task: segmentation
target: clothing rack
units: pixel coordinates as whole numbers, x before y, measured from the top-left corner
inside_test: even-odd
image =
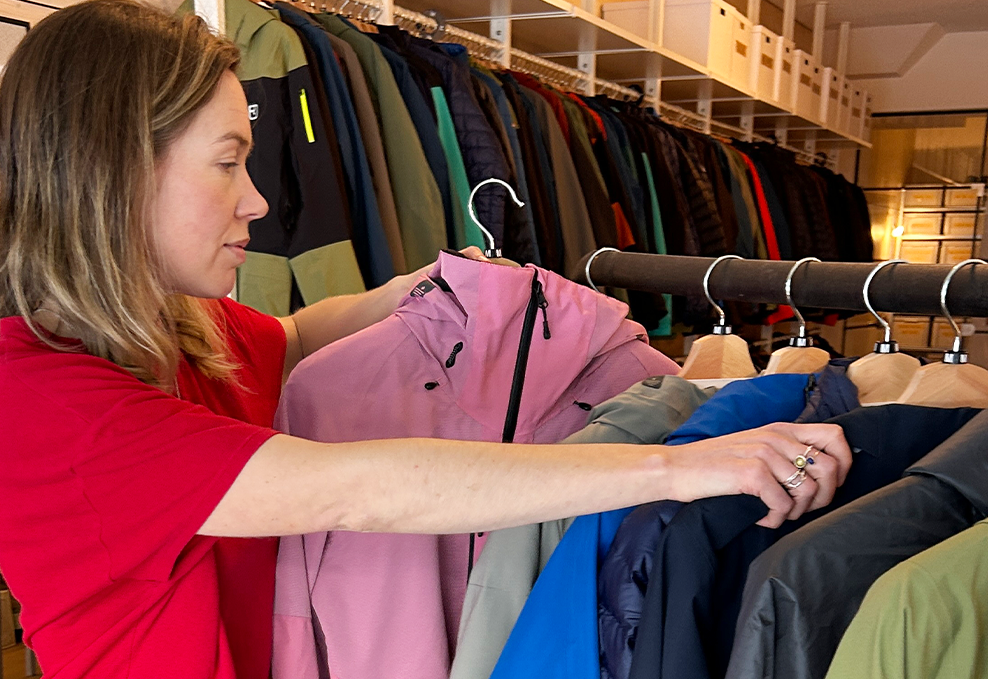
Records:
[[[702,116],[695,112],[660,100],[657,108],[659,115],[666,120],[705,134],[713,133],[740,140],[773,144],[794,154],[798,160],[806,164],[813,164],[819,161],[818,156],[805,150],[779,143],[775,140],[730,124],[715,120],[708,121]],[[833,159],[828,159],[827,164],[833,170],[836,164]]]
[[[589,74],[512,47],[508,61],[512,69],[529,74],[572,91],[590,92],[604,94],[615,99],[635,102],[643,99],[643,92],[600,78],[594,78],[592,89]],[[392,19],[397,26],[420,37],[457,43],[467,48],[471,55],[484,61],[505,64],[504,43],[442,22],[435,17],[417,12],[396,5],[392,9]],[[657,108],[660,115],[668,120],[705,134],[713,132],[735,139],[773,143],[791,152],[803,163],[812,164],[820,159],[804,150],[778,143],[773,140],[721,121],[706,119],[697,113],[663,101],[657,101]],[[315,0],[309,0],[310,7],[374,23],[383,16],[385,8],[381,0],[323,0],[317,5]]]
[[[659,294],[687,295],[703,289],[703,279],[716,259],[708,258],[603,251],[583,258],[578,272],[570,272],[571,279],[586,283],[587,262],[593,257],[589,273],[594,285],[615,287]],[[939,298],[942,285],[952,265],[901,264],[884,268],[876,274],[868,290],[872,304],[879,311],[904,314],[942,315]],[[811,262],[799,268],[792,280],[792,298],[797,307],[836,310],[867,311],[862,293],[866,279],[875,267],[875,263]],[[755,260],[726,260],[717,265],[710,276],[709,291],[715,299],[753,303],[786,304],[785,283],[794,262]],[[947,297],[947,307],[955,317],[988,317],[988,266],[971,265],[958,271],[952,280]]]

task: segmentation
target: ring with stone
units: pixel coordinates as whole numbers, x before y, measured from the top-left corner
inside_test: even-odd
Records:
[[[803,453],[797,456],[793,462],[794,466],[799,470],[803,470],[808,464],[811,465],[815,463],[814,457],[819,452],[810,444]]]

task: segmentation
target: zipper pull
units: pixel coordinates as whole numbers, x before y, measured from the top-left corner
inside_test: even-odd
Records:
[[[538,307],[541,309],[543,318],[543,335],[546,340],[551,339],[551,334],[547,318],[547,311],[548,303],[544,295],[540,281],[537,285],[537,295]]]

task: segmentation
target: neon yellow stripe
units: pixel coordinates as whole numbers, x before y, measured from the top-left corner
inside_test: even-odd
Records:
[[[307,136],[308,142],[313,143],[315,142],[315,138],[308,106],[306,92],[304,88],[300,90],[300,98],[301,108]]]

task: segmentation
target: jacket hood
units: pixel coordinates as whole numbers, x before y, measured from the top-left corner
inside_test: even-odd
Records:
[[[645,328],[627,319],[628,306],[533,265],[518,268],[475,261],[443,252],[434,268],[401,303],[396,314],[429,352],[441,346],[441,354],[432,356],[439,362],[459,406],[473,418],[499,429],[507,410],[513,377],[511,368],[492,370],[487,366],[515,366],[525,318],[536,275],[542,286],[547,306],[536,314],[517,429],[518,435],[534,431],[560,407],[573,405],[560,403],[561,397],[596,357],[630,341],[645,341]],[[550,338],[544,337],[544,322],[548,324]],[[549,374],[553,379],[538,379]]]

